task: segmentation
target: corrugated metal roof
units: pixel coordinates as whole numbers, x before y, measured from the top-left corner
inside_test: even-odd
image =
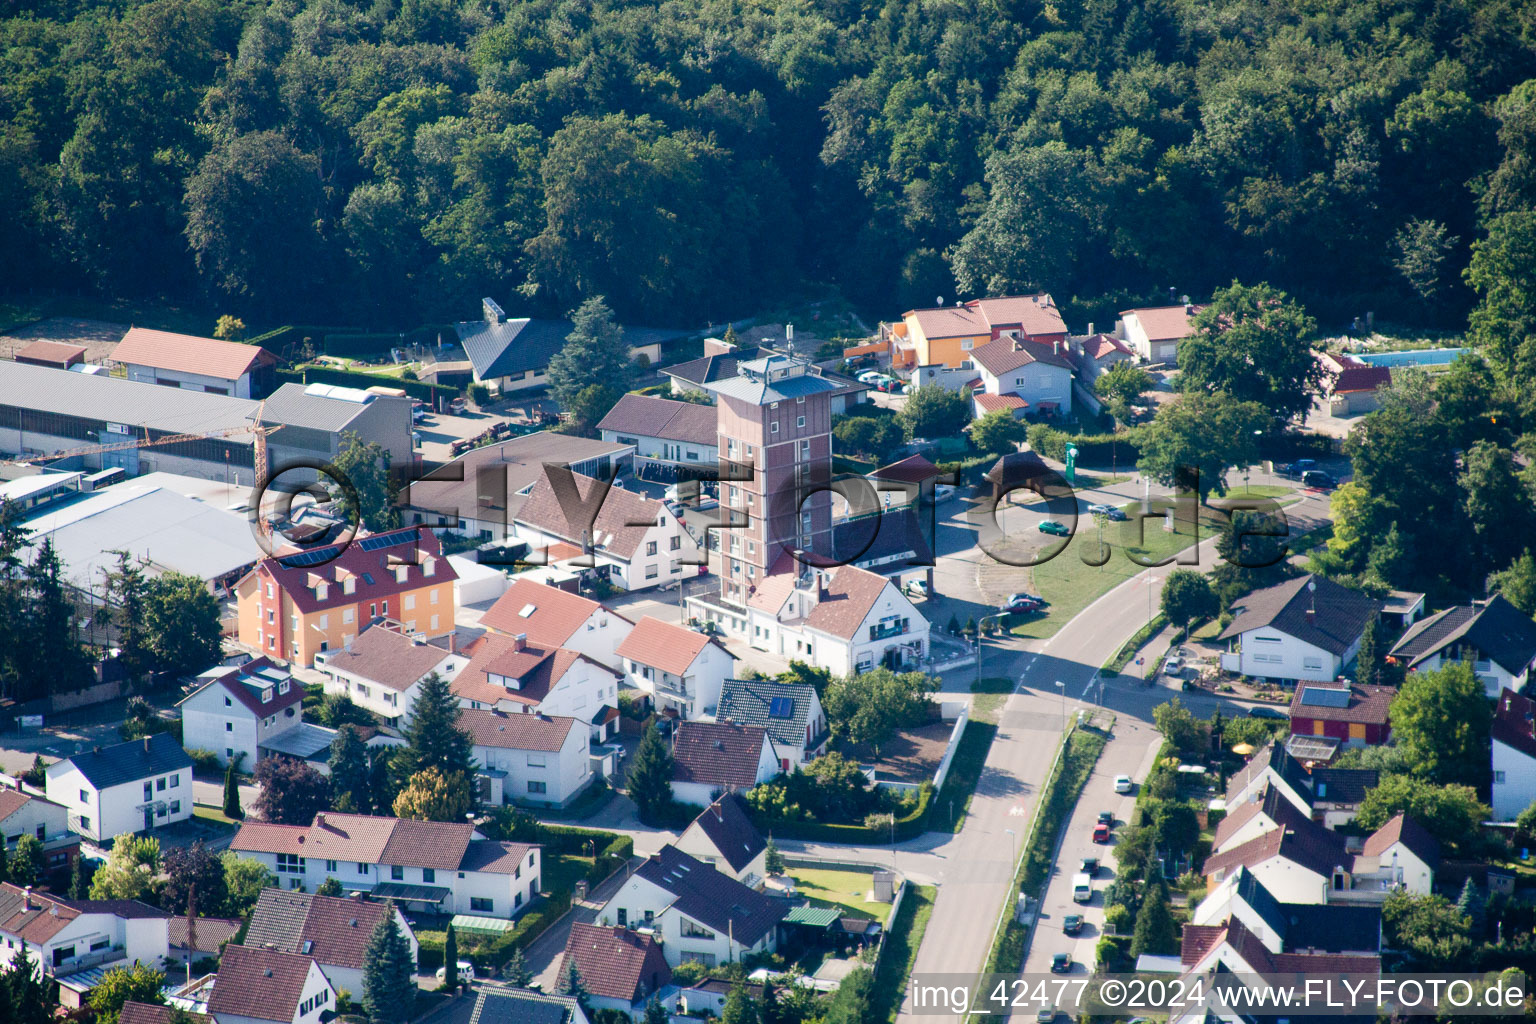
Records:
[[[279,388],[266,399],[262,417],[264,423],[308,428],[334,432],[345,429],[364,409],[375,402],[386,401],[406,403],[410,400],[360,392],[368,396],[367,401],[351,401],[328,396],[315,388],[323,386],[288,383]]]
[[[841,913],[840,909],[819,907],[808,905],[792,908],[782,921],[787,924],[798,924],[821,928],[827,928],[839,920]]]
[[[258,402],[232,397],[7,361],[0,361],[0,405],[177,433],[190,433],[234,428],[251,424]]]

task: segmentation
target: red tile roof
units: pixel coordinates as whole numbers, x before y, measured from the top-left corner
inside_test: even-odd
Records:
[[[618,674],[584,655],[565,648],[537,646],[527,643],[519,650],[515,638],[486,633],[467,649],[471,658],[450,683],[451,691],[461,698],[493,705],[504,699],[532,707],[538,705],[577,662],[585,662],[618,679]],[[491,675],[519,680],[519,687],[512,690],[492,680]]]
[[[471,870],[462,865],[480,855],[472,852],[479,840],[473,840],[473,825],[457,822],[427,822],[389,817],[350,814],[328,811],[317,815],[310,826],[287,826],[256,822],[244,823],[229,847],[238,852],[294,853],[302,856],[372,864],[383,864],[451,870]]]
[[[165,1005],[143,1003],[130,1000],[123,1004],[118,1018],[119,1024],[171,1024],[171,1008]],[[192,1024],[214,1024],[214,1019],[208,1014],[188,1012]]]
[[[1337,707],[1316,703],[1320,698],[1317,690],[1341,694],[1347,689],[1342,685],[1301,682],[1296,685],[1289,713],[1294,721],[1297,717],[1318,720],[1379,725],[1387,725],[1389,708],[1398,691],[1396,687],[1352,684],[1348,689],[1349,695],[1347,706]]]
[[[135,327],[129,330],[111,353],[110,359],[116,363],[142,365],[154,368],[235,381],[257,365],[277,363],[276,357],[259,346]]]
[[[990,334],[990,328],[978,310],[964,306],[915,309],[904,315],[915,319],[924,336],[929,340]]]
[[[508,589],[482,616],[481,625],[507,635],[526,634],[530,644],[546,647],[562,647],[592,616],[602,613],[616,616],[595,601],[533,581],[513,579]]]
[[[921,454],[915,454],[896,462],[876,469],[867,474],[870,479],[910,483],[921,483],[939,476],[940,472],[936,465]]]
[[[459,727],[470,733],[476,745],[496,748],[556,752],[564,748],[572,729],[580,725],[575,718],[535,714],[507,713],[489,709],[466,709],[460,712]]]
[[[674,781],[698,783],[725,788],[748,789],[758,783],[757,772],[767,734],[762,727],[698,721],[680,722],[674,741]]]
[[[833,570],[827,584],[827,594],[819,600],[806,619],[806,626],[850,641],[891,582],[886,577],[849,565],[842,565]]]
[[[620,927],[604,927],[578,922],[572,925],[559,975],[565,977],[573,960],[585,987],[595,996],[635,1003],[671,982],[671,971],[664,958],[661,947],[651,936]]]
[[[216,954],[224,943],[231,940],[245,922],[241,919],[197,916],[196,921],[196,948],[193,952]],[[186,948],[189,941],[188,923],[185,916],[170,917],[166,923],[169,946]]]
[[[515,516],[515,521],[565,541],[603,551],[626,560],[634,556],[649,529],[674,517],[663,503],[617,487],[609,489],[594,514],[591,503],[596,501],[602,482],[579,474],[570,474],[576,493],[567,501],[561,501],[547,467]]]
[[[1400,812],[1365,840],[1362,851],[1367,857],[1379,857],[1397,843],[1401,843],[1423,861],[1432,868],[1438,865],[1440,858],[1440,844],[1420,823]]]
[[[617,655],[678,676],[684,675],[695,660],[711,642],[711,638],[704,634],[645,615],[616,650]]]
[[[450,657],[450,652],[440,647],[410,637],[400,630],[383,623],[377,623],[368,626],[355,638],[348,649],[326,652],[325,669],[348,673],[397,692],[403,692],[430,673]]]
[[[22,888],[7,882],[0,884],[0,932],[26,941],[34,945],[42,945],[76,919],[81,912],[34,890],[28,898]]]
[[[353,540],[340,555],[323,564],[305,565],[285,563],[284,558],[270,557],[262,560],[255,571],[279,585],[302,613],[309,613],[386,599],[399,593],[436,583],[451,582],[458,578],[451,563],[441,555],[441,544],[429,529],[413,526]],[[321,580],[327,584],[327,599],[321,602],[313,585]],[[354,593],[345,593],[344,580],[349,573],[355,578]],[[404,580],[397,580],[396,566],[403,562]],[[433,575],[425,575],[426,561],[432,559]],[[304,561],[310,561],[313,555],[306,551]],[[313,551],[332,551],[336,546]]]
[[[1176,305],[1172,306],[1141,308],[1121,311],[1120,316],[1135,315],[1151,341],[1182,340],[1190,335],[1190,319],[1206,307],[1202,305]]]
[[[974,362],[996,377],[1033,363],[1039,363],[1070,370],[1071,364],[1052,343],[1047,343],[1004,337],[972,350],[971,355]]]
[[[1087,355],[1096,361],[1101,360],[1115,353],[1131,356],[1134,354],[1128,346],[1119,339],[1112,336],[1100,333],[1089,337],[1083,344],[1083,348]]]
[[[1505,687],[1495,707],[1495,712],[1491,725],[1491,738],[1531,758],[1536,759],[1536,702]]]
[[[1219,871],[1230,871],[1239,866],[1253,867],[1279,856],[1326,878],[1330,876],[1334,868],[1349,864],[1342,837],[1315,823],[1309,822],[1275,829],[1257,838],[1207,857],[1201,873],[1208,878]]]
[[[1016,394],[998,395],[987,393],[973,395],[974,400],[984,411],[989,412],[1001,410],[1010,410],[1027,408],[1029,404]]]
[[[1017,325],[1028,336],[1037,336],[1067,333],[1067,327],[1050,294],[1041,292],[1031,295],[995,297],[972,300],[966,304],[979,311],[991,329],[1006,329]]]
[[[86,347],[47,340],[37,340],[28,344],[16,352],[13,358],[19,362],[25,362],[65,366],[84,361],[87,351]]]
[[[1261,800],[1246,801],[1234,808],[1229,808],[1227,816],[1217,825],[1212,844],[1212,851],[1223,851],[1234,835],[1260,813],[1280,828],[1306,827],[1311,821],[1290,800],[1282,795],[1276,786],[1266,786]]]
[[[1181,962],[1186,965],[1191,965],[1197,962],[1209,952],[1224,936],[1226,929],[1220,925],[1206,926],[1187,924],[1183,926],[1181,941]]]
[[[717,410],[712,406],[631,393],[626,393],[598,424],[598,430],[608,430],[623,434],[657,438],[711,447],[717,446]]]
[[[212,686],[217,686],[230,695],[258,718],[269,716],[285,708],[302,703],[305,691],[301,683],[294,681],[286,668],[278,665],[265,656],[260,656],[242,666],[230,667],[223,675],[211,680],[177,704],[183,703]],[[289,677],[286,693],[280,684],[275,686],[257,674],[262,669]],[[271,698],[263,703],[262,694],[270,690]]]
[[[295,1018],[313,962],[312,957],[230,944],[225,948],[213,990],[208,1002],[208,1011],[215,1016],[226,1014],[287,1023]]]

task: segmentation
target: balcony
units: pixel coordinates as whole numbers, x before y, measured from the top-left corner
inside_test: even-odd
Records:
[[[126,948],[121,945],[114,945],[103,949],[67,958],[54,964],[52,972],[56,978],[65,978],[103,964],[126,959]]]
[[[898,622],[874,626],[870,626],[869,637],[870,642],[874,642],[900,636],[909,631],[907,621],[902,620]]]

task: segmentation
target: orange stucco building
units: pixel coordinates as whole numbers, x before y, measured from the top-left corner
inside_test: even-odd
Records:
[[[402,623],[406,632],[435,637],[454,632],[456,571],[442,554],[438,539],[426,528],[412,527],[355,539],[334,558],[335,547],[264,559],[237,584],[239,641],[266,654],[308,667],[320,651],[345,648],[373,619],[388,618]]]
[[[909,369],[919,366],[938,366],[959,367],[969,359],[972,350],[1005,336],[1016,337],[1048,344],[1067,340],[1068,332],[1060,312],[1049,294],[1040,294],[979,299],[949,307],[936,307],[907,311],[901,321],[883,326],[882,332],[889,347],[892,367]]]

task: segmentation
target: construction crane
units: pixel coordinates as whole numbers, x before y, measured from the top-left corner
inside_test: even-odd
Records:
[[[121,442],[84,446],[59,452],[27,457],[28,462],[39,463],[80,456],[86,456],[118,451],[155,447],[187,442],[248,434],[253,435],[255,482],[259,485],[266,477],[268,465],[266,436],[282,428],[261,424],[264,401],[258,406],[251,425],[171,435],[151,440],[146,429],[144,438]]]

